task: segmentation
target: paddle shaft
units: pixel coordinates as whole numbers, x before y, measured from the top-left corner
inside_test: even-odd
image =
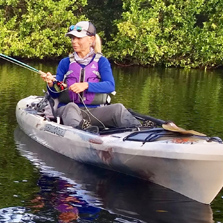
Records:
[[[172,122],[170,121],[164,121],[160,119],[156,119],[156,118],[150,116],[144,115],[137,113],[130,109],[129,108],[129,112],[136,118],[143,121],[146,120],[148,120],[153,122],[160,126],[166,130],[170,131],[177,132],[184,134],[188,134],[200,136],[206,136],[205,134],[192,130],[186,130],[182,128],[179,127]]]
[[[162,124],[166,124],[169,123],[160,119],[157,119],[153,117],[141,114],[135,112],[131,109],[128,109],[131,114],[138,119],[144,121],[144,120],[148,120],[153,122],[160,126],[164,125]]]

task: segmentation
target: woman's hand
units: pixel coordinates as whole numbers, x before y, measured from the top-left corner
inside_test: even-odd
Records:
[[[75,93],[80,93],[87,89],[88,89],[88,82],[84,82],[80,83],[75,83],[69,87],[69,90],[73,91]]]
[[[44,73],[46,72],[39,71],[40,75],[41,73],[41,77],[46,83],[47,81],[48,86],[51,87],[53,86],[53,82],[55,79],[51,73],[50,72]]]

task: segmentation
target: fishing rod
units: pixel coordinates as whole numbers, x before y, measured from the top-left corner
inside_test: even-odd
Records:
[[[0,58],[1,58],[12,63],[22,67],[24,68],[32,71],[39,74],[42,74],[45,73],[35,68],[24,63],[13,58],[8,56],[1,53],[0,54]],[[53,81],[54,82],[54,86],[57,92],[65,90],[66,86],[65,85],[62,81],[59,81],[54,78]]]

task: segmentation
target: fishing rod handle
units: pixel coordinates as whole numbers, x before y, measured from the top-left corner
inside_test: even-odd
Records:
[[[46,82],[47,82],[48,86],[50,87],[54,87],[57,92],[60,92],[66,89],[67,87],[67,86],[64,82],[56,80],[56,79],[50,72],[46,73],[42,71],[39,71],[39,74],[41,74],[41,78]],[[49,81],[53,84],[51,84],[47,81]]]

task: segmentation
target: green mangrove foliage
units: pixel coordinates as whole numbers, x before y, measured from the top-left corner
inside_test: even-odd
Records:
[[[223,52],[223,1],[215,0],[152,0],[123,0],[123,4],[124,10],[122,19],[115,21],[119,31],[113,37],[113,41],[108,42],[108,55],[118,62],[122,63],[146,65],[159,65],[183,67],[191,67],[195,68],[199,67],[206,68],[216,67],[222,64]]]
[[[0,47],[0,52],[10,55],[22,57],[35,58],[54,58],[66,56],[70,50],[70,43],[69,39],[64,37],[68,26],[84,19],[90,19],[95,25],[103,41],[103,52],[105,56],[119,64],[129,65],[162,66],[170,67],[215,68],[222,65],[223,51],[223,1],[217,0],[108,0],[97,0],[93,1],[81,0],[41,0],[37,1],[31,0],[0,0],[0,23],[1,29],[0,36],[1,40]]]
[[[84,15],[81,13],[81,9],[87,4],[87,0],[59,0],[55,1],[51,0],[0,0],[0,25],[1,29],[0,36],[1,40],[0,51],[8,55],[32,58],[48,58],[57,57],[69,53],[70,40],[64,36],[69,26],[76,23],[80,19],[86,19]]]

